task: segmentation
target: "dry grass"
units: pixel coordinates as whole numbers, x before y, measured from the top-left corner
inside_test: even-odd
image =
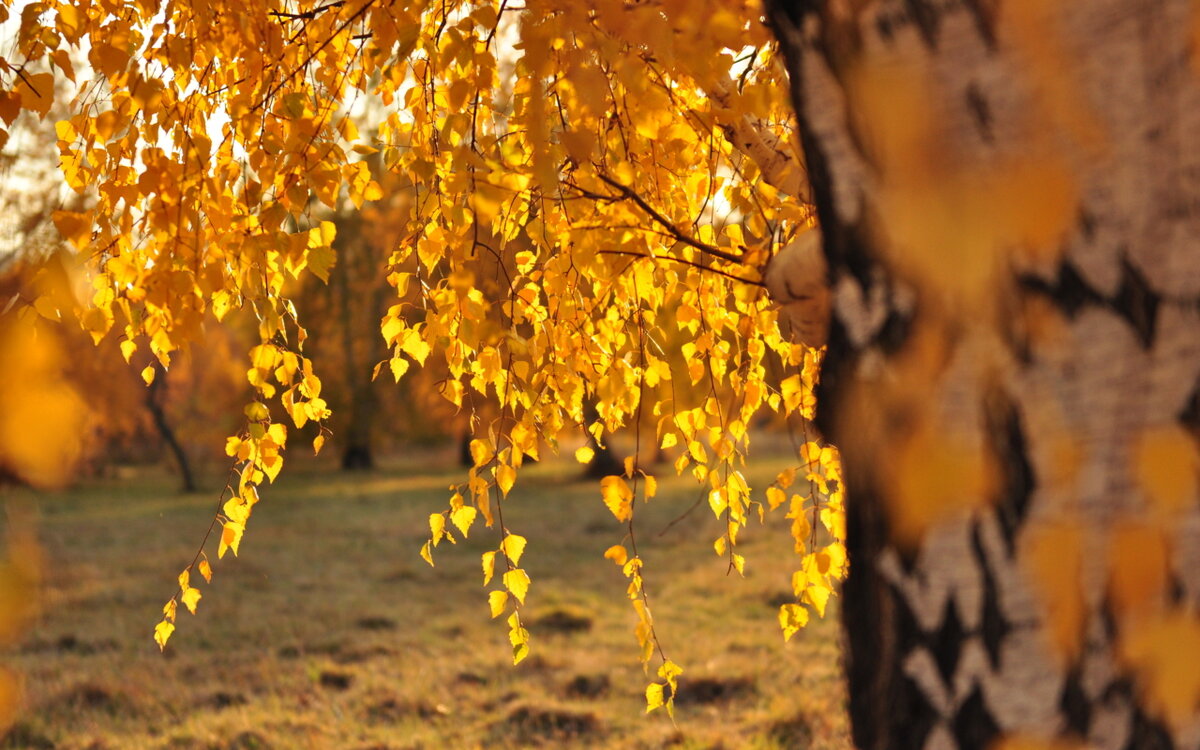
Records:
[[[27,704],[21,721],[0,747],[237,749],[270,748],[381,748],[566,747],[629,748],[848,748],[835,623],[822,621],[784,645],[776,625],[774,603],[786,590],[792,555],[783,518],[743,534],[748,576],[740,581],[710,549],[720,527],[704,505],[660,535],[660,531],[696,501],[696,489],[687,479],[664,479],[654,504],[638,507],[641,540],[659,633],[669,656],[685,667],[675,728],[663,713],[643,715],[645,679],[637,660],[624,578],[601,554],[623,534],[600,501],[594,484],[569,481],[577,466],[551,462],[527,470],[503,511],[508,525],[531,540],[524,561],[534,581],[526,611],[534,638],[534,655],[514,669],[502,623],[489,620],[478,560],[480,552],[498,542],[494,531],[480,528],[468,543],[438,548],[435,569],[417,557],[429,514],[444,507],[446,486],[462,476],[453,466],[431,471],[425,457],[362,477],[292,469],[270,490],[251,521],[240,559],[221,561],[195,618],[184,613],[165,655],[160,655],[150,633],[213,508],[213,495],[175,496],[166,478],[102,484],[36,498],[47,565],[44,615],[8,661],[25,675]],[[760,479],[781,467],[770,463],[749,472]]]

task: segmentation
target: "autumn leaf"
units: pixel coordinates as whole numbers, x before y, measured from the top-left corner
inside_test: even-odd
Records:
[[[477,513],[476,509],[470,506],[465,505],[456,509],[451,512],[451,520],[455,527],[466,537],[476,517]]]
[[[512,565],[517,566],[526,546],[526,538],[515,534],[509,533],[503,539],[500,546],[500,551],[504,553],[509,559]]]
[[[165,646],[175,629],[175,625],[165,620],[158,623],[155,628],[154,635],[155,642],[159,645],[160,650],[165,650]]]
[[[196,607],[202,595],[198,589],[194,588],[188,588],[182,592],[181,600],[192,615],[196,614]]]
[[[619,522],[628,521],[632,516],[632,504],[633,494],[631,489],[623,478],[616,476],[608,476],[601,480],[601,490],[603,501]]]
[[[489,606],[492,618],[496,618],[503,613],[506,607],[509,595],[507,591],[491,591],[488,595]]]
[[[645,692],[646,702],[646,713],[649,713],[658,708],[664,706],[664,685],[660,683],[650,683],[647,687]]]
[[[495,468],[495,473],[497,484],[504,496],[507,496],[515,482],[516,476],[516,470],[511,466],[505,464],[501,464]]]
[[[503,581],[505,587],[513,596],[519,602],[523,604],[530,585],[530,579],[523,569],[515,569],[504,572]]]
[[[54,76],[50,73],[40,73],[36,74],[19,76],[15,90],[20,98],[20,104],[21,108],[37,112],[40,118],[45,118],[54,102]]]

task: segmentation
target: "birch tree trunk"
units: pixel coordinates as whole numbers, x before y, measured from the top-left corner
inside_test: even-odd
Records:
[[[819,402],[824,433],[841,448],[847,477],[851,571],[843,603],[852,727],[859,748],[979,748],[1003,737],[1041,747],[1066,738],[1104,749],[1200,747],[1200,504],[1197,493],[1197,444],[1200,428],[1200,9],[1186,0],[1055,2],[1044,0],[770,0],[767,9],[787,59],[804,155],[830,270],[834,315]]]

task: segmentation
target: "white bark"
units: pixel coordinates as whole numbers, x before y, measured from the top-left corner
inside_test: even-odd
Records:
[[[1196,61],[1194,5],[1186,0],[1100,0],[1064,3],[1029,0],[865,0],[861,2],[776,0],[767,4],[788,59],[801,136],[835,291],[834,317],[819,416],[826,435],[843,449],[849,491],[851,575],[844,596],[855,742],[870,748],[983,747],[1001,735],[1074,737],[1100,748],[1199,747],[1200,721],[1166,717],[1145,688],[1148,678],[1117,658],[1124,626],[1107,593],[1112,533],[1134,520],[1158,523],[1170,539],[1169,606],[1194,614],[1200,602],[1200,498],[1191,497],[1168,523],[1157,517],[1135,467],[1134,446],[1147,431],[1176,426],[1200,438],[1200,71]],[[927,415],[965,445],[983,444],[1001,472],[995,496],[965,497],[956,511],[942,515],[912,549],[895,539],[889,456]],[[1028,557],[1042,530],[1064,522],[1080,529],[1083,617],[1077,654],[1067,657],[1050,647],[1052,621]],[[1025,165],[1036,174],[1063,172],[1066,187],[1035,181],[1014,196],[978,177],[1005,165]],[[969,253],[995,252],[994,282],[986,289],[930,281],[946,269],[971,269]],[[1069,193],[1065,227],[1042,246],[1005,228],[1029,225]],[[962,241],[923,247],[912,238],[951,236],[897,226],[897,199],[929,225],[961,223]],[[910,346],[926,334],[946,349],[925,379],[915,378]],[[869,90],[864,69],[922,88],[924,109],[913,111],[911,91]],[[988,215],[949,185],[992,185]],[[867,99],[894,94],[893,110]],[[1076,456],[1074,472],[1064,465],[1064,445]]]

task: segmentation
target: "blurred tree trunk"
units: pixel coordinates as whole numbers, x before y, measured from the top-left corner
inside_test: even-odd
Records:
[[[1066,736],[1108,749],[1197,747],[1200,681],[1170,675],[1195,672],[1200,645],[1200,511],[1196,487],[1196,439],[1200,437],[1200,75],[1193,4],[1183,0],[1058,3],[1041,0],[860,2],[769,0],[767,10],[783,49],[834,296],[834,316],[820,395],[819,424],[842,451],[848,494],[850,571],[843,602],[852,731],[859,748],[984,748],[1004,734],[1041,742]]]
[[[611,434],[609,438],[609,442],[602,446],[590,432],[585,431],[587,444],[593,451],[593,456],[584,469],[584,478],[597,479],[612,475],[621,475],[624,471],[623,459],[619,458],[611,447]],[[583,416],[585,425],[589,425],[595,422],[599,417],[594,400],[585,397],[583,405]]]
[[[370,378],[372,363],[383,357],[362,356],[360,349],[372,350],[371,341],[360,341],[361,337],[378,338],[373,329],[376,320],[364,321],[356,319],[355,310],[366,311],[369,317],[378,307],[352,299],[358,294],[356,279],[365,251],[360,217],[356,216],[340,218],[337,238],[339,258],[333,269],[333,278],[342,347],[342,360],[348,416],[342,435],[344,441],[341,461],[343,470],[364,470],[374,468],[372,445],[374,429],[374,417],[377,405]],[[377,299],[377,291],[372,290],[369,296],[371,303]]]
[[[151,415],[155,426],[174,459],[180,471],[182,492],[191,493],[197,490],[193,472],[186,452],[176,437],[166,415],[164,405],[168,372],[155,361],[151,365],[155,371],[155,376],[146,390],[145,404]]]

